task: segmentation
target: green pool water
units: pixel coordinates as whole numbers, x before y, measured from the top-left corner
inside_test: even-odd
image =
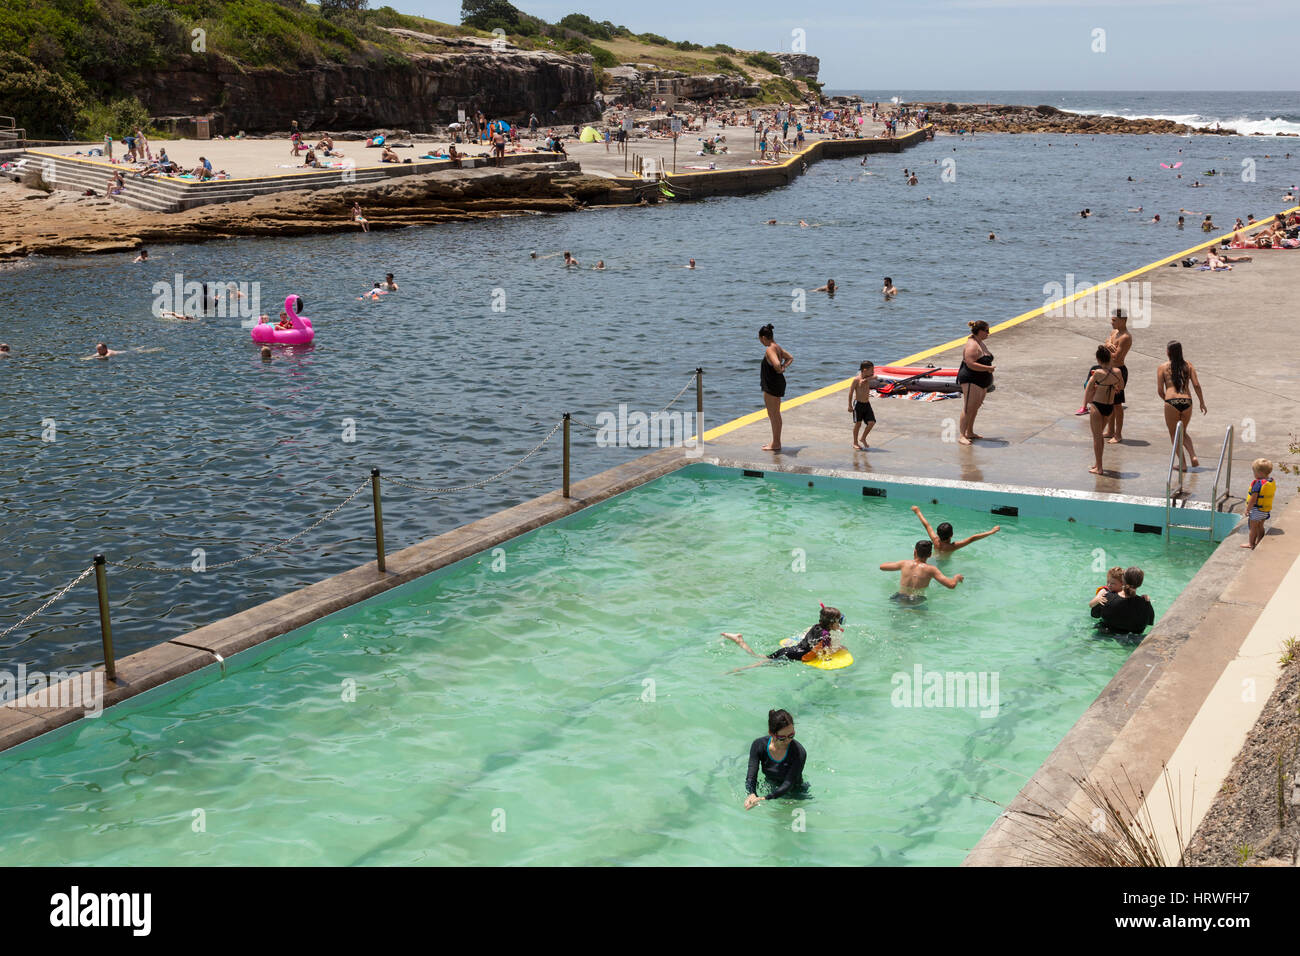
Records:
[[[1118,669],[1133,647],[1095,634],[1084,605],[1100,580],[1093,564],[1142,565],[1158,616],[1209,555],[1209,546],[1040,518],[993,518],[986,512],[930,507],[928,518],[953,522],[959,537],[1001,521],[1003,531],[942,563],[967,579],[955,592],[936,588],[924,610],[902,609],[889,601],[898,580],[877,564],[907,556],[922,532],[906,500],[854,497],[751,479],[679,472],[281,638],[173,691],[160,691],[0,756],[0,837],[6,864],[957,864],[1007,803]],[[809,797],[742,810],[746,753],[774,706],[791,710],[808,758]],[[728,673],[751,660],[718,632],[737,629],[764,654],[816,622],[819,600],[843,609],[855,666],[831,673],[795,664]],[[998,707],[895,707],[896,674],[912,675],[921,671],[997,674]]]

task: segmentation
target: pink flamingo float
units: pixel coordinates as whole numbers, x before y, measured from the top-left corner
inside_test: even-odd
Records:
[[[314,330],[310,319],[298,314],[303,305],[302,297],[291,293],[284,301],[284,310],[292,326],[288,329],[279,329],[265,319],[251,329],[252,340],[259,343],[286,344],[297,344],[302,345],[311,343],[314,337]]]

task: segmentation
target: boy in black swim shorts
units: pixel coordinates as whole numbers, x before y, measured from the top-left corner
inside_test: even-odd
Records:
[[[854,378],[849,393],[848,411],[852,414],[854,423],[853,432],[853,447],[857,450],[865,450],[869,447],[866,439],[876,422],[875,415],[869,400],[874,376],[874,363],[867,361],[861,361],[859,374]],[[861,438],[858,437],[861,428]]]

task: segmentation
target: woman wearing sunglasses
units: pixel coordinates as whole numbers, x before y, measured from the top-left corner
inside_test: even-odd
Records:
[[[763,800],[772,800],[795,794],[803,789],[802,773],[808,755],[802,745],[794,740],[795,732],[792,716],[785,710],[769,710],[768,718],[769,734],[753,740],[749,755],[744,809],[751,809]],[[757,795],[757,779],[760,768],[772,792],[763,797]]]

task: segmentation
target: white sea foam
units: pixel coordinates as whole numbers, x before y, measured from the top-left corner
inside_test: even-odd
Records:
[[[1083,115],[1102,116],[1113,116],[1129,119],[1149,119],[1166,120],[1195,127],[1212,127],[1217,124],[1224,128],[1236,130],[1240,135],[1288,133],[1300,134],[1300,123],[1279,118],[1254,119],[1242,116],[1226,118],[1196,114],[1178,114],[1140,113],[1122,110],[1118,111],[1098,109],[1073,109],[1064,111]]]

